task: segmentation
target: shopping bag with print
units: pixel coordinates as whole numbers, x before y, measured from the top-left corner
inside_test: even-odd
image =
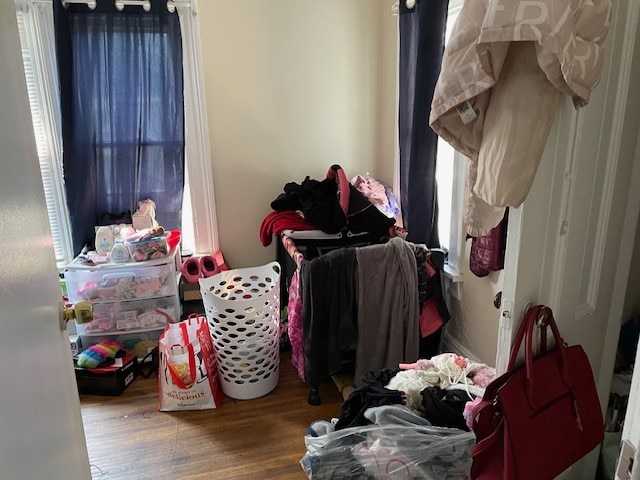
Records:
[[[193,410],[210,409],[215,408],[221,403],[222,395],[214,349],[208,325],[205,317],[192,314],[188,319],[174,324],[168,324],[159,339],[159,363],[158,376],[160,411]]]

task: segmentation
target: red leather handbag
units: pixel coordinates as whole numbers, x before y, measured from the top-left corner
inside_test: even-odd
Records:
[[[471,450],[472,460],[471,479],[478,480],[551,480],[601,443],[604,435],[603,417],[589,361],[581,345],[567,346],[561,338],[551,310],[545,306],[539,305],[529,309],[519,328],[511,351],[507,372],[488,385],[482,400],[473,411],[473,429],[476,435],[476,444]],[[515,362],[523,340],[525,340],[525,364],[516,369]],[[534,359],[533,348],[534,330],[540,328],[540,352]],[[556,345],[550,350],[546,349],[547,325],[551,328]]]

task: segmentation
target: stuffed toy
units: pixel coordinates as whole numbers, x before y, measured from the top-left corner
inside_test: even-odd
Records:
[[[154,228],[159,227],[155,217],[156,213],[156,205],[151,199],[147,199],[138,202],[138,208],[132,216],[132,225],[135,230],[141,230],[149,228]]]

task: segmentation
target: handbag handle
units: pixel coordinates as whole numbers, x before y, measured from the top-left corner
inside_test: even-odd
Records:
[[[546,353],[546,347],[547,325],[551,328],[555,343],[555,348],[559,353],[560,372],[563,382],[569,390],[572,390],[567,371],[566,348],[565,350],[564,341],[561,337],[554,318],[553,313],[549,307],[538,305],[526,313],[531,316],[526,334],[525,345],[526,391],[528,400],[532,408],[537,411],[538,402],[535,401],[536,380],[534,379],[533,368],[533,344],[534,330],[537,323],[541,327],[540,340],[540,347],[541,353]]]
[[[534,327],[528,325],[533,322],[543,305],[538,305],[533,307],[528,310],[517,331],[511,350],[509,360],[507,367],[508,372],[514,370],[517,356],[526,333]]]
[[[328,170],[326,178],[335,180],[338,187],[338,200],[345,217],[348,216],[349,210],[349,199],[350,193],[349,182],[344,171],[340,165],[334,164]]]
[[[546,353],[546,346],[547,326],[551,327],[552,332],[555,342],[555,348],[559,350],[560,354],[561,370],[563,380],[568,386],[568,376],[566,370],[566,354],[564,346],[564,341],[560,335],[558,328],[550,308],[545,306],[541,306],[534,318],[531,327],[527,331],[526,335],[525,352],[527,375],[527,379],[530,380],[532,376],[533,354],[533,332],[535,325],[539,320],[541,330],[540,341],[541,353]]]

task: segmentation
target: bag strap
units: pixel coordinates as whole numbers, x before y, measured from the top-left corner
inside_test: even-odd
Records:
[[[511,350],[509,360],[507,367],[507,371],[514,371],[516,360],[522,343],[525,338],[526,333],[532,329],[536,318],[543,305],[538,305],[533,307],[529,308],[519,326]]]
[[[529,329],[527,330],[525,344],[526,391],[527,395],[532,407],[536,410],[537,402],[535,400],[536,381],[534,378],[534,371],[533,367],[534,357],[533,338],[536,325],[540,327],[540,354],[546,353],[546,349],[547,325],[551,328],[555,343],[554,350],[559,351],[559,368],[563,383],[571,390],[572,388],[567,370],[568,362],[566,358],[566,347],[564,341],[560,335],[553,313],[549,307],[539,305],[531,308],[536,308],[534,317]]]
[[[560,334],[552,312],[550,308],[545,306],[536,306],[541,307],[537,311],[533,323],[527,331],[525,343],[525,354],[527,369],[527,378],[530,378],[531,368],[533,364],[533,345],[534,329],[536,325],[540,328],[540,337],[539,342],[541,355],[547,352],[547,326],[551,328],[555,343],[555,348],[561,352],[560,358],[564,378],[566,372],[565,343]]]
[[[492,397],[482,398],[484,399],[472,408],[471,417],[473,425],[472,430],[475,432],[484,431],[481,427],[479,430],[478,426],[485,420],[487,415],[493,417],[496,412],[495,403],[494,405],[495,400],[492,395]]]
[[[201,322],[201,316],[197,313],[190,313],[185,321],[191,326],[192,322],[195,322],[198,326]]]
[[[328,170],[326,178],[335,180],[338,187],[338,198],[340,206],[345,216],[348,216],[349,208],[350,184],[341,166],[334,163]]]
[[[503,429],[504,418],[501,418],[499,422],[491,433],[490,435],[479,441],[472,447],[470,452],[472,457],[474,457],[480,454],[488,449],[493,446],[496,442],[500,440],[500,435]]]

